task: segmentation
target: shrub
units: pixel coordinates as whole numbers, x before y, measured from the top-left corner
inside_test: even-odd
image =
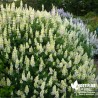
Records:
[[[71,83],[77,80],[81,83],[88,83],[94,80],[95,76],[95,70],[94,66],[93,61],[91,58],[91,54],[92,46],[89,45],[89,41],[82,32],[86,32],[86,30],[80,25],[73,24],[72,19],[69,20],[65,17],[63,21],[60,16],[56,12],[54,7],[51,12],[51,13],[44,10],[40,11],[36,11],[30,7],[29,6],[29,10],[25,5],[25,9],[21,4],[19,8],[15,8],[15,4],[13,2],[12,5],[7,5],[5,9],[1,4],[0,19],[0,63],[1,69],[0,73],[1,77],[0,83],[1,87],[2,85],[3,93],[0,92],[0,96],[2,93],[2,97],[4,93],[10,87],[11,92],[10,90],[5,96],[6,97],[10,97],[8,96],[16,97],[39,98],[37,97],[44,98],[68,98],[72,96],[73,92],[71,88]]]

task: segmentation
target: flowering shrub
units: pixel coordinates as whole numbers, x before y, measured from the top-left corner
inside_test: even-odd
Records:
[[[62,19],[66,18],[70,20],[71,18],[73,23],[74,24],[79,25],[81,28],[82,30],[81,34],[82,33],[88,41],[90,45],[93,45],[94,47],[92,51],[93,51],[93,54],[91,55],[95,55],[98,54],[98,39],[96,31],[93,33],[94,32],[89,33],[91,32],[85,27],[87,27],[80,18],[74,18],[73,15],[68,12],[64,12],[64,10],[62,9],[57,9],[58,14],[60,15]]]
[[[2,89],[0,87],[1,92],[3,88],[5,93],[5,88],[10,91],[4,95],[0,92],[0,95],[4,97],[7,96],[26,98],[68,98],[72,96],[71,83],[75,81],[77,79],[78,81],[83,83],[83,82],[87,83],[92,81],[95,77],[94,73],[95,71],[93,61],[91,58],[91,51],[92,47],[89,45],[88,40],[84,38],[86,37],[80,32],[85,32],[84,28],[83,27],[82,29],[80,25],[73,24],[72,19],[69,20],[65,17],[63,21],[60,16],[56,12],[54,7],[51,13],[43,10],[41,11],[36,11],[30,7],[28,10],[27,6],[23,7],[21,2],[21,4],[19,8],[15,8],[15,6],[13,2],[12,5],[7,5],[5,9],[1,4],[0,19],[0,72],[0,76],[2,77],[0,81],[0,85]]]

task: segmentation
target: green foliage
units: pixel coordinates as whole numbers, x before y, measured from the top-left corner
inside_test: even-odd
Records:
[[[29,98],[31,97],[36,98],[40,97],[41,98],[55,98],[53,97],[60,98],[58,97],[69,98],[72,94],[73,92],[71,88],[71,83],[78,79],[79,83],[88,83],[94,80],[95,76],[95,70],[94,66],[93,61],[91,58],[92,47],[88,42],[87,30],[79,24],[80,25],[73,24],[71,19],[69,20],[65,17],[63,21],[56,11],[54,6],[51,12],[52,13],[50,13],[44,10],[42,11],[36,11],[30,7],[27,10],[27,7],[23,7],[21,1],[20,7],[16,8],[14,3],[13,2],[11,6],[7,5],[4,11],[3,5],[2,7],[1,5],[0,22],[0,31],[1,29],[0,38],[0,70],[1,68],[0,74],[1,78],[0,82],[3,86],[3,90],[1,87],[1,97],[2,95],[3,97],[5,92],[5,96],[11,97],[18,97],[25,98],[23,97]]]
[[[83,19],[81,20],[84,20],[87,25],[87,27],[91,30],[89,31],[94,32],[98,27],[98,14],[97,14],[94,12],[90,12],[88,13],[84,16],[80,17]]]
[[[96,16],[96,13],[94,12],[90,12],[88,13],[83,17],[88,19],[91,18],[92,18]]]
[[[8,97],[12,96],[11,95],[12,90],[13,92],[13,87],[11,86],[12,87],[6,86],[2,87],[0,87],[0,97],[5,97],[3,98]]]

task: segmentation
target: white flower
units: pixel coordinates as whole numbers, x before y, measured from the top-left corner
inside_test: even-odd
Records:
[[[40,98],[44,98],[44,90],[41,90],[40,94]]]
[[[46,46],[46,50],[50,52],[50,43],[48,42]]]
[[[40,42],[43,42],[43,36],[41,34],[39,37]]]
[[[15,61],[16,61],[17,57],[18,58],[17,54],[17,50],[15,46],[14,47],[12,54],[12,60]]]
[[[29,45],[27,41],[26,44],[25,48],[28,49],[29,47]]]
[[[25,35],[27,41],[28,39],[28,33],[26,31]]]
[[[21,38],[21,35],[19,29],[17,27],[17,37],[20,38]]]
[[[77,50],[81,56],[82,54],[83,56],[84,50],[82,46],[78,46],[77,49]]]
[[[70,51],[70,57],[73,58],[74,58],[74,52],[72,51]]]
[[[61,64],[66,64],[65,60],[64,59],[63,57],[61,61],[63,63]]]
[[[65,81],[63,80],[61,80],[61,85],[60,86],[62,90],[62,92],[66,92],[66,86],[67,86]]]
[[[74,64],[78,64],[80,62],[81,58],[82,57],[78,54],[76,54],[74,62]]]
[[[67,70],[66,65],[64,65],[62,71],[62,75],[66,76],[64,75],[66,75],[68,71]]]
[[[27,72],[29,70],[29,66],[30,62],[29,58],[26,56],[25,55],[25,60],[26,68]]]
[[[3,38],[0,34],[0,49],[3,49],[4,45],[3,47]]]
[[[30,71],[29,71],[27,75],[27,79],[30,79],[31,76]]]
[[[7,35],[7,28],[5,28],[3,34],[3,35],[6,39]]]
[[[35,35],[36,38],[39,37],[39,31],[37,31],[36,30]]]
[[[11,62],[10,69],[10,75],[14,74],[13,73],[13,64]]]
[[[36,95],[34,95],[30,98],[36,98]]]
[[[72,63],[71,59],[68,63],[68,64],[69,69],[72,65]]]
[[[49,56],[49,61],[53,62],[53,57],[51,53]]]
[[[26,98],[25,94],[23,94],[22,93],[21,98]]]
[[[50,66],[49,69],[49,74],[53,74],[53,70]]]
[[[21,85],[23,82],[21,78],[20,83]]]
[[[63,94],[61,98],[66,98],[66,93],[63,93]]]
[[[16,70],[19,66],[19,61],[17,57],[15,64],[15,65]]]
[[[39,76],[36,76],[34,80],[34,87],[37,88],[38,86]]]
[[[34,90],[34,94],[39,94],[37,90],[35,88]]]
[[[50,40],[53,40],[53,30],[51,29],[49,29],[49,36]]]
[[[29,39],[29,45],[32,44],[31,39]]]
[[[21,95],[21,91],[19,89],[17,92],[17,95]]]
[[[8,45],[8,41],[5,37],[4,39],[4,43],[7,48]]]
[[[53,83],[52,75],[49,80],[48,86],[49,85],[51,87]]]
[[[43,50],[42,44],[39,44],[39,50],[38,48],[40,54],[41,52],[42,54]]]
[[[41,63],[39,66],[39,71],[40,73],[43,69],[43,65]]]
[[[33,51],[32,45],[29,49],[29,52],[32,53]]]
[[[83,62],[88,61],[88,56],[86,52],[82,57],[82,60]]]
[[[5,57],[7,58],[5,59],[9,59],[9,56],[7,52]]]
[[[25,23],[21,23],[23,24],[20,24],[20,30],[24,30]]]
[[[25,87],[25,90],[26,96],[29,92],[29,88],[27,84]]]
[[[55,7],[53,7],[51,11],[51,13],[54,17],[56,13]]]
[[[39,50],[40,48],[39,44],[40,45],[37,41],[36,45],[36,49]]]
[[[6,84],[5,77],[3,77],[0,81],[0,86],[5,86]]]
[[[62,49],[59,49],[57,53],[59,55],[63,54],[63,53]]]
[[[11,82],[9,78],[7,78],[7,86],[10,86],[11,84]]]
[[[19,52],[20,50],[20,52],[24,52],[24,45],[20,44]]]
[[[27,80],[27,77],[26,79],[25,74],[23,70],[22,76],[22,80],[25,81]]]
[[[21,65],[23,61],[23,56],[21,56],[20,59],[19,63],[20,62]],[[19,66],[22,67],[22,66],[23,65]]]
[[[44,26],[42,23],[41,35],[43,37],[45,37]]]
[[[43,69],[45,64],[44,63],[42,58],[40,58],[40,62],[39,69],[40,73]]]
[[[55,84],[52,88],[52,93],[50,94],[55,95],[56,95],[56,86]]]
[[[57,57],[56,62],[58,65],[60,62],[60,61]]]
[[[11,20],[13,21],[12,24],[12,29],[13,31],[16,30],[16,23],[15,19]]]
[[[69,22],[67,18],[64,18],[64,25],[66,28],[69,24]],[[65,31],[65,33],[66,33],[66,32]]]
[[[10,50],[10,45],[9,45],[7,46],[6,47],[6,52],[8,53],[12,52]]]
[[[32,55],[30,62],[30,64],[33,68],[35,65],[34,56]]]
[[[62,62],[58,64],[58,67],[61,68],[63,67],[63,63]]]
[[[13,90],[11,93],[11,96],[13,96]]]
[[[65,26],[64,25],[60,25],[59,31],[62,36],[65,32]]]
[[[45,86],[45,82],[43,82],[40,88],[42,89],[40,90],[44,90]]]
[[[59,98],[59,91],[56,91],[55,98]]]
[[[54,69],[53,80],[56,80],[57,78],[57,73]]]

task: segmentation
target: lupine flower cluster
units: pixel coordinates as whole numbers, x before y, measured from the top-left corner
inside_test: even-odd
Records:
[[[44,10],[40,11],[38,10],[36,11],[30,7],[28,9],[27,6],[23,7],[22,3],[21,3],[19,8],[15,7],[14,3],[11,4],[13,5],[6,5],[5,9],[2,4],[1,6],[0,17],[0,61],[2,61],[2,67],[4,67],[4,69],[1,74],[2,78],[0,80],[0,86],[5,87],[13,87],[13,89],[10,95],[11,97],[32,98],[69,98],[72,94],[71,83],[75,81],[76,80],[78,80],[82,82],[84,81],[88,83],[89,82],[94,80],[95,76],[95,70],[93,61],[91,58],[91,54],[92,46],[89,45],[89,41],[85,38],[85,32],[84,27],[83,29],[81,25],[77,25],[73,23],[71,19],[69,21],[66,17],[63,21],[56,11],[54,7],[51,13]]]
[[[64,12],[63,8],[59,8],[61,9],[57,9],[58,14],[63,18],[65,17],[69,19],[74,16],[72,14],[68,12]]]
[[[74,17],[71,13],[67,12],[64,12],[63,8],[59,8],[61,9],[57,9],[58,14],[62,17],[60,18],[65,18],[66,16],[67,19],[71,19],[72,17],[72,22],[75,24],[79,23],[83,23],[83,21],[79,18],[74,18]]]
[[[71,19],[73,23],[74,24],[79,25],[83,30],[83,32],[80,32],[84,34],[82,35],[86,35],[87,40],[89,40],[89,44],[93,45],[94,46],[93,50],[93,54],[91,55],[95,55],[98,54],[98,39],[96,31],[94,32],[90,32],[89,29],[86,28],[86,26],[83,21],[79,18],[74,18],[74,17],[71,13],[67,12],[63,12],[65,11],[61,8],[62,9],[57,9],[58,14],[60,15],[62,19],[66,18],[70,20]]]

